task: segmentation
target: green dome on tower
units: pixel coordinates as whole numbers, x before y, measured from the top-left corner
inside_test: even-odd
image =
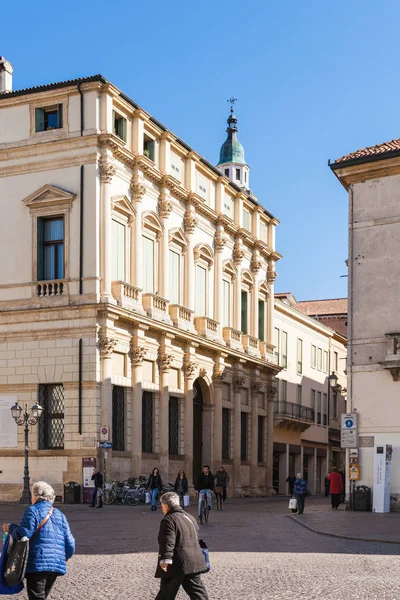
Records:
[[[227,132],[227,139],[223,144],[220,151],[220,157],[218,165],[226,163],[236,163],[245,165],[246,164],[243,146],[241,144],[237,138],[237,119],[233,111],[233,106],[231,109],[231,113],[227,121],[228,125]]]

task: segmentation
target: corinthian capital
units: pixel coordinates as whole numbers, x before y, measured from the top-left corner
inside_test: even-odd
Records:
[[[257,380],[255,380],[251,382],[250,387],[250,391],[252,395],[256,395],[261,391],[262,385],[261,381]]]
[[[222,232],[220,227],[215,233],[214,240],[215,245],[216,251],[222,252],[226,244],[226,238],[223,234],[223,230]]]
[[[268,383],[266,388],[267,398],[270,401],[274,400],[276,396],[277,386],[277,380],[273,377]]]
[[[243,386],[244,386],[245,380],[243,377],[239,376],[235,376],[233,379],[233,384],[234,392],[236,393],[240,392]]]
[[[234,248],[232,254],[235,265],[240,265],[244,257],[244,252],[243,250],[239,239],[238,238],[235,242]]]
[[[267,273],[267,282],[270,283],[274,283],[276,276],[277,278],[277,273],[275,269],[275,265],[274,263],[270,263],[268,264]]]
[[[260,270],[262,263],[260,259],[258,257],[254,256],[253,256],[251,260],[250,267],[252,272],[256,274]]]
[[[165,194],[161,194],[159,199],[158,202],[158,211],[161,218],[168,218],[172,210],[172,202],[167,198]]]
[[[100,181],[103,183],[111,183],[113,177],[116,173],[116,167],[112,163],[105,160],[103,160],[99,163],[99,167]]]
[[[114,349],[116,345],[116,340],[112,338],[107,337],[103,337],[99,339],[98,344],[99,351],[101,356],[105,358],[109,358],[112,356]]]
[[[145,186],[139,183],[132,180],[130,186],[130,192],[132,201],[141,201],[143,197],[145,194],[146,190]]]
[[[184,227],[185,233],[189,234],[193,234],[196,228],[197,224],[197,219],[191,214],[189,214],[184,216]]]
[[[172,365],[173,360],[173,356],[169,354],[163,353],[160,352],[158,356],[158,362],[159,368],[161,372],[168,372],[170,369]]]
[[[131,343],[130,348],[129,354],[131,361],[132,365],[140,365],[142,364],[147,352],[146,348],[137,346]]]
[[[189,360],[185,360],[182,366],[182,370],[184,374],[185,380],[188,380],[193,378],[195,374],[197,366],[195,362]]]

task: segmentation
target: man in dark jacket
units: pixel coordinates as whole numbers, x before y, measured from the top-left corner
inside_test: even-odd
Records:
[[[91,504],[89,506],[94,508],[96,503],[96,498],[98,498],[98,504],[97,508],[102,508],[103,504],[102,497],[103,477],[101,473],[100,473],[98,469],[94,468],[93,473],[91,480],[94,481],[94,491],[93,491]]]
[[[161,506],[164,517],[161,522],[158,538],[159,548],[158,562],[155,577],[161,579],[160,588],[156,600],[175,600],[181,586],[192,600],[208,600],[208,596],[200,575],[207,571],[205,560],[198,541],[198,527],[194,519],[183,510],[180,505],[179,496],[173,492],[168,492],[161,497]]]
[[[201,505],[202,499],[204,495],[207,497],[208,505],[210,511],[212,507],[212,495],[211,493],[214,489],[214,477],[211,472],[208,465],[204,465],[202,472],[199,476],[196,484],[195,489],[199,496],[198,509],[198,515],[200,518]]]

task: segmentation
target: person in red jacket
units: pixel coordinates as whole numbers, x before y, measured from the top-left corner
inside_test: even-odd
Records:
[[[332,467],[332,470],[328,477],[330,484],[330,491],[331,497],[332,509],[338,509],[340,502],[341,494],[343,490],[343,482],[341,474],[338,472],[336,467]]]

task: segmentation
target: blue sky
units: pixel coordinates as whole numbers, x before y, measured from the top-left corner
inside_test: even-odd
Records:
[[[292,0],[204,1],[200,3],[156,0],[146,3],[96,0],[71,1],[61,6],[45,0],[39,4],[21,0],[3,3],[0,51],[14,65],[14,89],[100,73],[109,79],[211,162],[218,163],[219,149],[224,140],[228,107],[226,99],[233,95],[239,99],[236,112],[239,122],[239,138],[245,148],[247,161],[251,168],[251,188],[264,206],[281,221],[277,231],[277,249],[285,256],[278,264],[277,291],[292,291],[298,300],[339,297],[347,295],[347,270],[344,262],[347,257],[347,194],[327,167],[327,161],[362,147],[399,137],[398,25],[400,16],[400,3],[395,0],[340,0],[336,3],[311,0],[300,2]]]

